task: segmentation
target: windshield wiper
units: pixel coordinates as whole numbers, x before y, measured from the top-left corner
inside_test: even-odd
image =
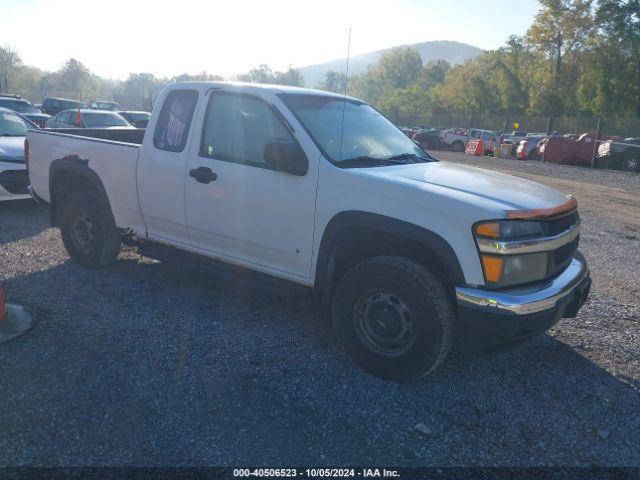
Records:
[[[343,160],[338,162],[338,165],[342,167],[369,167],[373,165],[377,166],[392,165],[403,165],[417,163],[421,163],[433,161],[433,159],[427,156],[422,156],[412,153],[405,153],[382,158],[367,156],[360,156]]]
[[[410,164],[411,163],[421,163],[431,161],[433,160],[427,156],[421,156],[414,153],[404,153],[388,157],[385,159],[394,161],[397,160],[411,160]]]
[[[368,156],[364,155],[366,156],[361,156],[350,158],[337,162],[338,166],[345,168],[346,167],[369,167],[373,166],[396,165],[405,164],[406,162],[401,159],[395,159],[386,157],[384,158],[380,158]]]

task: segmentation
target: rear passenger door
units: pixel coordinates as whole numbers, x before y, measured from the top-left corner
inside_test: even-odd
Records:
[[[168,93],[163,103],[155,125],[150,125],[151,130],[146,134],[138,163],[138,193],[141,212],[150,238],[169,244],[189,245],[189,238],[186,225],[185,208],[184,180],[190,141],[192,134],[192,121],[199,94],[196,89],[175,89]]]
[[[318,155],[306,144],[301,144],[292,131],[291,125],[269,101],[261,97],[243,93],[214,90],[209,92],[208,101],[200,115],[202,125],[191,149],[186,179],[186,203],[187,221],[192,245],[204,253],[287,278],[308,283],[312,254]],[[306,175],[299,176],[279,171],[264,162],[263,153],[267,144],[275,141],[296,142],[305,151],[309,165]],[[211,173],[211,178],[198,178],[197,171]]]

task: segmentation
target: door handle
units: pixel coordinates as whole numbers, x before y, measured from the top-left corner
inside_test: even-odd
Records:
[[[210,168],[201,166],[196,169],[191,169],[189,172],[189,176],[193,178],[200,183],[207,184],[213,181],[217,180],[217,174],[213,172]]]

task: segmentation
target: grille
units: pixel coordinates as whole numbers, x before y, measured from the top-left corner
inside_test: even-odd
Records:
[[[566,215],[552,219],[548,220],[544,224],[547,234],[552,235],[557,235],[564,232],[574,225],[579,221],[579,217],[578,213],[575,209],[574,211]]]
[[[577,250],[579,242],[579,236],[576,239],[569,243],[558,248],[550,253],[547,274],[548,278],[555,276],[562,271],[569,265]],[[577,210],[565,215],[543,222],[545,230],[548,235],[558,235],[568,230],[579,222],[579,216]]]
[[[578,242],[579,238],[577,238],[569,243],[561,247],[554,251],[554,264],[556,268],[565,266],[569,263],[578,247]]]
[[[28,192],[27,188],[29,181],[27,170],[7,170],[0,173],[0,184],[4,189],[13,194],[27,194]]]

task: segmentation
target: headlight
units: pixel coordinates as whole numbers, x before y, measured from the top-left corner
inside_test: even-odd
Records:
[[[518,285],[541,280],[546,277],[548,262],[548,252],[543,252],[520,254],[510,254],[500,251],[500,245],[504,242],[535,239],[544,236],[544,229],[541,223],[533,221],[515,221],[502,220],[477,224],[474,229],[474,236],[478,245],[486,285],[496,288]],[[495,251],[490,251],[492,246],[495,246]]]
[[[487,222],[477,224],[475,228],[475,233],[476,237],[484,237],[505,240],[512,240],[538,237],[544,235],[544,228],[540,222],[532,221],[504,220]]]

